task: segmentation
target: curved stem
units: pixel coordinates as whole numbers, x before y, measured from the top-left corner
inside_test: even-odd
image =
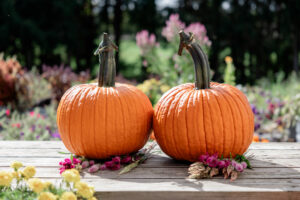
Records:
[[[114,50],[118,51],[118,48],[111,40],[107,33],[103,33],[103,39],[94,53],[94,55],[99,55],[99,59],[100,67],[98,77],[98,86],[101,87],[114,87],[115,85],[116,67],[114,54]]]
[[[195,89],[206,89],[210,88],[210,69],[207,56],[206,55],[200,46],[196,41],[194,38],[192,33],[188,33],[190,34],[188,35],[182,31],[179,32],[180,37],[180,41],[178,53],[181,57],[183,48],[186,48],[189,53],[190,53],[192,57],[194,62],[195,74]]]

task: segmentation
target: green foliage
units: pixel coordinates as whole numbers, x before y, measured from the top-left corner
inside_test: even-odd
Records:
[[[17,189],[8,188],[6,187],[1,187],[0,185],[0,199],[3,200],[36,200],[38,194],[34,193],[26,187],[24,187],[24,186]]]
[[[224,83],[229,84],[234,86],[235,84],[235,68],[232,61],[232,58],[227,56],[225,59],[226,65],[224,76]]]

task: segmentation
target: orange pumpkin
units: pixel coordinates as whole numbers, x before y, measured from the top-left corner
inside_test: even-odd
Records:
[[[57,122],[61,138],[67,149],[74,154],[91,158],[106,158],[115,155],[122,155],[131,153],[137,151],[142,148],[148,139],[152,125],[153,109],[148,97],[142,92],[135,87],[127,84],[115,83],[116,69],[113,50],[117,48],[111,41],[107,34],[104,32],[103,40],[94,54],[99,55],[100,67],[98,84],[83,84],[72,87],[64,94],[60,102],[57,112]]]
[[[219,156],[229,157],[231,155],[243,154],[247,149],[252,141],[254,129],[254,117],[248,101],[245,95],[238,89],[228,84],[210,83],[210,70],[207,57],[195,40],[192,33],[188,35],[181,31],[180,34],[180,45],[178,53],[180,56],[184,47],[192,56],[195,66],[195,84],[189,83],[174,87],[163,95],[155,107],[153,126],[156,139],[161,148],[165,153],[174,158],[180,160],[196,161],[199,155],[207,153],[211,154],[218,153]]]

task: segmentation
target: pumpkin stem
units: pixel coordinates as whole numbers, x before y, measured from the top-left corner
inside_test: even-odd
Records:
[[[208,61],[208,59],[206,55],[200,46],[196,41],[194,37],[193,33],[190,32],[188,36],[182,29],[179,33],[180,37],[180,42],[178,51],[178,55],[182,55],[183,48],[186,48],[189,53],[190,53],[192,57],[194,62],[195,74],[195,89],[206,89],[210,88],[210,67]]]
[[[100,67],[98,77],[98,86],[101,87],[114,87],[115,85],[116,67],[114,54],[114,50],[118,51],[118,47],[114,44],[110,38],[107,33],[103,33],[103,39],[94,53],[94,55],[99,55],[99,59]]]

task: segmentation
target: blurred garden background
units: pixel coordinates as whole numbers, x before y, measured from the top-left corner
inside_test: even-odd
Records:
[[[259,0],[103,0],[0,0],[0,140],[60,140],[56,124],[56,108],[64,92],[73,85],[95,81],[99,68],[98,57],[93,54],[99,43],[103,32],[108,32],[119,48],[116,58],[117,66],[117,81],[133,84],[146,93],[154,106],[163,93],[175,85],[194,81],[193,62],[189,55],[178,57],[177,53],[179,41],[178,31],[182,29],[193,33],[208,55],[212,72],[212,80],[235,85],[247,95],[255,115],[255,131],[254,142],[282,141],[300,142],[300,77],[299,73],[300,21],[300,1]]]

